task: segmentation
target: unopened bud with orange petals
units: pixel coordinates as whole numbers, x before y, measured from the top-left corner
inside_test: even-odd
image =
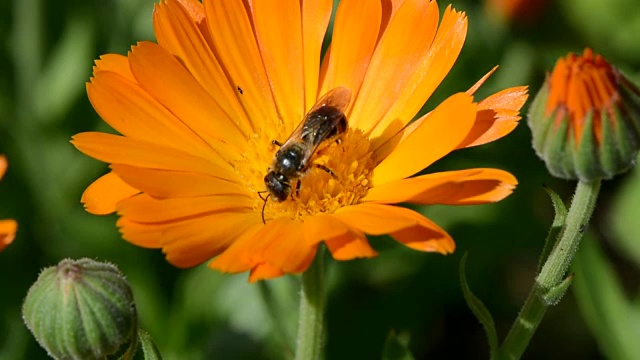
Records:
[[[587,181],[610,178],[617,174],[624,172],[634,165],[640,144],[640,90],[614,67],[590,49],[586,49],[582,55],[571,54],[558,60],[554,69],[532,103],[528,117],[528,121],[533,133],[533,146],[537,153],[545,162],[551,174],[560,178]]]

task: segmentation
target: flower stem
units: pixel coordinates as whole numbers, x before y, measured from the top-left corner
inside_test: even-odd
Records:
[[[323,258],[324,256],[324,247],[320,246],[313,263],[302,276],[302,282],[300,296],[299,325],[297,337],[297,348],[295,360],[313,360],[320,359],[322,354],[324,335],[324,307],[325,303],[324,274]]]
[[[568,286],[569,282],[563,282],[563,278],[577,250],[585,228],[594,210],[601,184],[600,180],[591,182],[579,181],[563,228],[554,247],[541,270],[518,317],[514,323],[499,352],[499,359],[519,359],[524,352],[546,312],[547,308],[558,301],[564,292],[559,293],[559,296],[550,297],[554,290],[564,286]]]

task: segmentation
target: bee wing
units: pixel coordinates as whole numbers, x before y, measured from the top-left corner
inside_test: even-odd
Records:
[[[344,114],[351,100],[351,91],[342,85],[329,91],[321,97],[305,116],[303,120],[289,137],[284,146],[291,143],[300,141],[308,144],[310,152],[313,152],[319,144],[337,124],[342,118],[342,116],[314,116],[314,114],[324,107],[331,107],[337,109],[336,115],[340,114]]]
[[[345,113],[351,99],[351,91],[347,88],[343,86],[339,86],[329,91],[323,95],[309,111],[307,114],[309,114],[317,110],[322,107],[327,106],[335,107],[342,112]]]

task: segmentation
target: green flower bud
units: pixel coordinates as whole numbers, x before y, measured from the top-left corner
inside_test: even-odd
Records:
[[[124,345],[134,342],[137,323],[136,311],[131,288],[125,278],[114,265],[86,259],[76,260],[67,259],[60,262],[57,266],[44,269],[29,291],[23,305],[23,317],[27,326],[42,347],[46,349],[49,355],[57,359],[103,359],[108,355],[120,353],[127,349]]]
[[[565,58],[559,59],[552,73],[547,79],[531,105],[528,120],[533,136],[533,146],[536,152],[545,162],[550,173],[558,178],[586,181],[610,178],[617,174],[625,172],[634,165],[640,144],[640,90],[635,86],[615,68],[598,55],[594,55],[591,49],[586,49],[581,57],[572,53]]]

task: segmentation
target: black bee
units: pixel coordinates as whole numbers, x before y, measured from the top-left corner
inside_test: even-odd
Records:
[[[264,199],[265,203],[262,210],[262,219],[264,224],[264,209],[269,196],[278,202],[285,201],[291,193],[291,183],[301,178],[311,166],[309,161],[321,143],[327,139],[331,139],[347,131],[347,119],[344,113],[351,100],[351,90],[341,86],[331,90],[321,97],[304,118],[300,124],[284,143],[273,140],[274,144],[280,146],[264,179],[268,194]],[[334,175],[331,170],[321,165],[316,166]]]

